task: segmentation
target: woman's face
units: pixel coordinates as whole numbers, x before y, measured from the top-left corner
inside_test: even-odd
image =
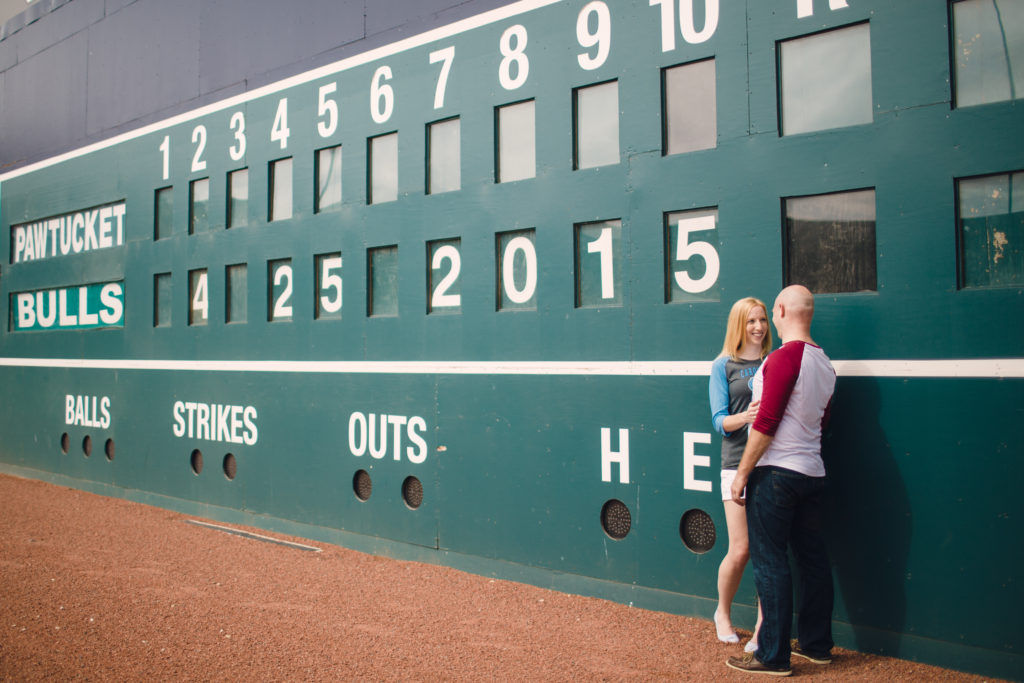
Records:
[[[745,341],[749,344],[760,347],[768,330],[768,319],[765,311],[761,306],[756,306],[749,311],[745,326]]]

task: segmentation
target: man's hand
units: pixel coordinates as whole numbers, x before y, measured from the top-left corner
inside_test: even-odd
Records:
[[[747,485],[750,474],[769,446],[774,438],[751,427],[749,431],[747,443],[741,461],[738,466],[736,475],[731,486],[732,500],[739,505],[745,505],[744,490]]]
[[[745,506],[745,502],[744,493],[748,478],[748,474],[737,472],[731,487],[731,493],[733,502],[741,506]]]

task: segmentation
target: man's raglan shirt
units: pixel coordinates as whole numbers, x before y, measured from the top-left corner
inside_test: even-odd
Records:
[[[761,400],[757,417],[751,428],[774,438],[756,466],[775,466],[795,471],[812,477],[825,477],[825,470],[821,455],[821,434],[827,422],[836,379],[835,371],[821,347],[802,341],[790,341],[770,354],[758,370],[753,381],[753,398]]]

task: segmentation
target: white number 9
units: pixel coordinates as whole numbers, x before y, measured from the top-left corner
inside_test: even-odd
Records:
[[[577,39],[580,45],[585,48],[597,47],[597,53],[592,56],[588,53],[580,53],[577,58],[580,66],[586,70],[594,70],[603,65],[608,56],[610,48],[611,26],[610,12],[604,1],[596,0],[583,7],[578,16],[576,29]],[[590,17],[593,13],[597,15],[597,24],[596,31],[591,33],[589,29],[590,23]]]

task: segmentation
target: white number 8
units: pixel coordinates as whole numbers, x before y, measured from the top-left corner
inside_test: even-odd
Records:
[[[499,69],[499,79],[501,86],[507,90],[517,89],[526,82],[529,71],[529,61],[524,52],[527,42],[527,32],[525,27],[521,25],[515,25],[508,28],[503,34],[500,40],[500,50],[503,57]],[[515,78],[511,77],[511,62],[516,63],[517,69]],[[516,40],[515,50],[510,46],[513,36]]]

